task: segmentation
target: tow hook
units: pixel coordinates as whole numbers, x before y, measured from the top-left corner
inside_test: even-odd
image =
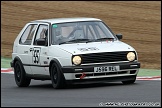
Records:
[[[80,77],[80,79],[83,79],[86,75],[87,74],[83,73],[82,74]]]

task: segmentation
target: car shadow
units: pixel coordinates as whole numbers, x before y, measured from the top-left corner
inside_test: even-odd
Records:
[[[125,85],[120,82],[108,82],[106,83],[95,83],[81,84],[73,84],[67,85],[69,86],[65,88],[68,89],[78,89],[91,88],[97,88],[106,87],[119,86],[123,86],[132,85],[130,84]],[[134,84],[136,84],[135,82]]]
[[[137,83],[131,84],[129,84],[125,85],[121,83],[123,82],[109,82],[105,83],[93,83],[79,84],[67,84],[66,87],[60,89],[63,89],[61,90],[66,89],[80,89],[95,88],[107,87],[120,86],[134,85]],[[27,88],[34,88],[49,89],[54,89],[53,87],[52,84],[46,83],[48,84],[39,84],[35,85],[37,84],[33,85],[32,84]],[[55,89],[55,90],[59,90],[57,89]]]

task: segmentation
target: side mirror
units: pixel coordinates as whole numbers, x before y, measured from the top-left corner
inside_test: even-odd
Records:
[[[36,42],[37,45],[45,46],[45,42],[46,42],[44,38],[39,38],[41,39],[37,39]]]
[[[122,39],[122,34],[116,34],[116,35],[119,40]]]

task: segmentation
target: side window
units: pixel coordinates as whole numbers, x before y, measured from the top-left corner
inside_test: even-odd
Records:
[[[34,45],[38,45],[37,41],[38,43],[38,40],[42,40],[42,43],[39,43],[43,46],[47,45],[47,43],[48,39],[47,41],[48,35],[48,26],[46,25],[40,25],[36,34],[36,36],[34,40]]]
[[[34,35],[34,33],[36,29],[37,25],[36,24],[32,24],[28,26],[22,35],[19,41],[20,44],[27,45],[31,45],[32,39]]]

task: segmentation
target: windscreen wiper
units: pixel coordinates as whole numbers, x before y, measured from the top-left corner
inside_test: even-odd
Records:
[[[60,44],[71,43],[84,42],[88,42],[90,40],[88,39],[75,39],[74,40],[64,41],[66,42],[61,42],[60,41],[59,46]]]
[[[96,41],[100,41],[109,40],[113,40],[114,42],[114,38],[100,38],[96,39]]]
[[[66,41],[64,42],[60,42],[59,45],[63,44],[67,44],[72,42]]]

